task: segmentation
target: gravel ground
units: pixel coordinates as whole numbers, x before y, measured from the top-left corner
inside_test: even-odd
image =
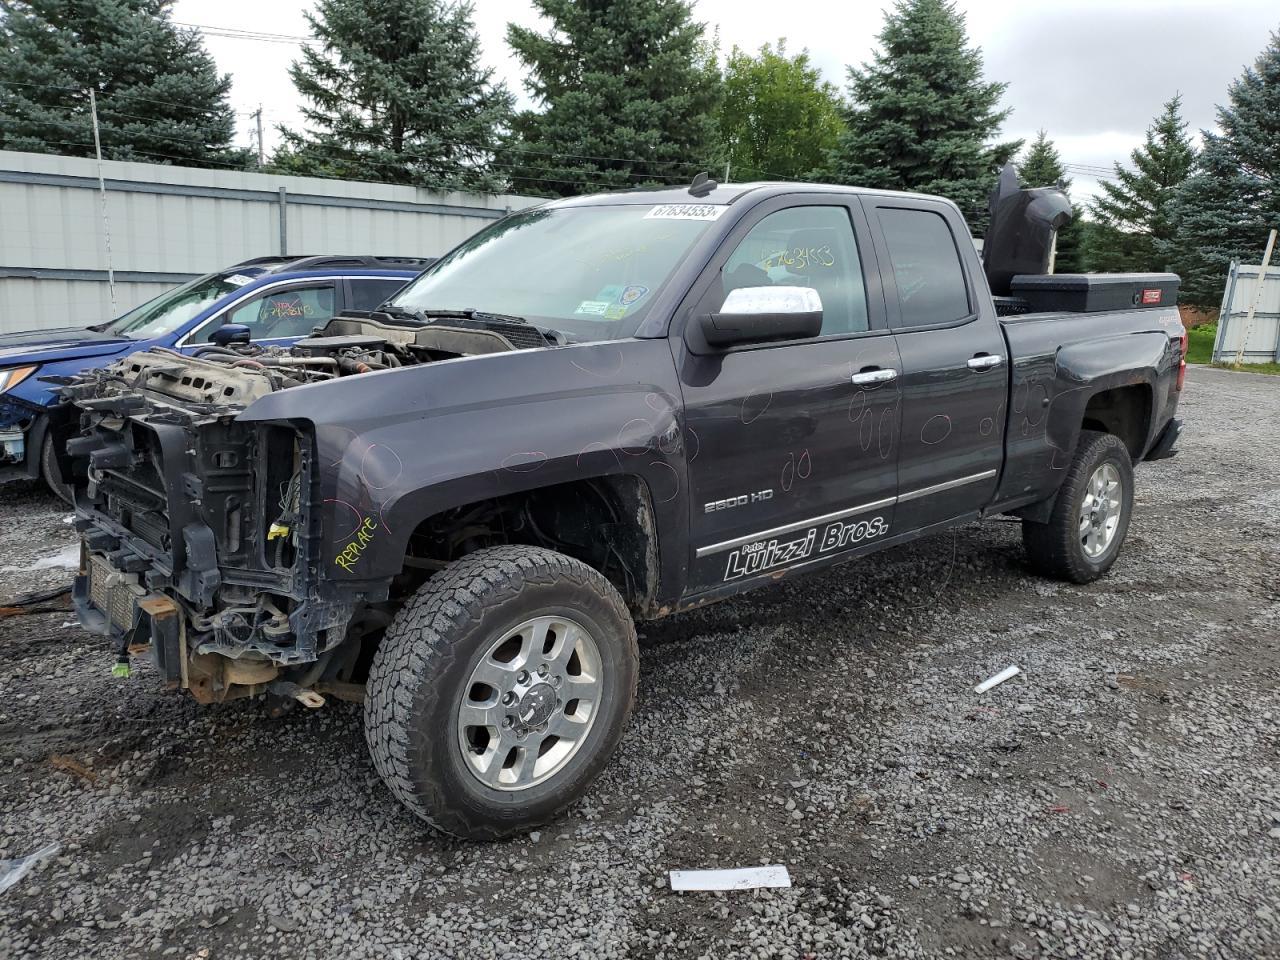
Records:
[[[617,757],[587,799],[559,822],[525,838],[481,846],[439,837],[412,820],[378,781],[365,754],[359,709],[345,705],[269,720],[256,702],[205,708],[162,690],[147,667],[114,681],[104,643],[76,628],[66,610],[0,618],[0,859],[23,856],[55,840],[63,850],[0,896],[0,957],[647,957],[1249,957],[1280,956],[1280,508],[1280,379],[1196,368],[1181,406],[1187,425],[1179,458],[1140,468],[1136,512],[1123,555],[1107,580],[1083,588],[1041,581],[1024,569],[1017,526],[989,522],[643,628],[640,706]],[[37,488],[0,494],[0,557],[6,598],[65,581],[72,534],[60,505]],[[670,892],[668,869],[786,863],[793,888],[727,894]],[[1015,662],[1025,674],[979,697],[976,682]]]

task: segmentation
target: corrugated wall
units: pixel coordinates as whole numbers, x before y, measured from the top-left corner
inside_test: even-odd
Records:
[[[1212,358],[1214,362],[1233,362],[1239,357],[1243,363],[1280,362],[1280,262],[1272,260],[1259,295],[1259,279],[1262,266],[1233,263],[1230,270],[1219,318],[1218,330]],[[1255,307],[1253,318],[1249,321],[1248,314],[1251,304]]]
[[[280,254],[367,254],[437,256],[504,213],[541,202],[525,197],[434,193],[413,187],[108,161],[103,166],[117,315],[185,280],[257,256]],[[106,277],[108,261],[96,162],[86,159],[0,151],[0,332],[101,322],[113,316]]]

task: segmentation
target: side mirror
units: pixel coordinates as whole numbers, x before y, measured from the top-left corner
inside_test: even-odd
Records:
[[[703,336],[710,346],[723,347],[739,344],[816,337],[821,331],[823,312],[820,295],[814,288],[791,286],[740,287],[729,292],[719,313],[704,315],[700,320]]]
[[[210,342],[221,347],[227,347],[232,344],[249,344],[251,340],[251,330],[247,325],[231,323],[219,327],[210,334]]]

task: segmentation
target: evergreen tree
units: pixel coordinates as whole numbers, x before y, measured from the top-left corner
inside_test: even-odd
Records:
[[[849,69],[849,108],[846,115],[847,128],[829,157],[825,176],[839,183],[940,194],[954,201],[978,233],[985,229],[988,196],[996,181],[998,169],[1020,148],[1021,142],[990,145],[1010,111],[997,108],[1006,84],[984,81],[981,51],[968,45],[964,17],[949,0],[898,0],[878,37],[880,48],[869,65]]]
[[[1170,215],[1170,204],[1178,188],[1190,173],[1195,153],[1180,114],[1181,97],[1176,94],[1164,107],[1147,132],[1144,144],[1131,153],[1132,170],[1115,163],[1115,181],[1101,181],[1102,193],[1093,201],[1092,211],[1097,224],[1089,254],[1090,266],[1099,271],[1157,271],[1168,269],[1169,246],[1174,230]]]
[[[716,117],[719,145],[736,181],[800,179],[822,164],[829,150],[835,146],[843,126],[839,96],[835,86],[822,80],[819,70],[811,64],[807,51],[788,57],[783,39],[779,41],[776,50],[765,44],[756,56],[734,47],[725,66],[724,93]]]
[[[1048,139],[1046,131],[1041,129],[1028,149],[1025,157],[1017,167],[1020,179],[1026,187],[1057,186],[1069,195],[1071,181],[1066,175],[1055,145]],[[1056,243],[1056,252],[1054,269],[1056,273],[1075,273],[1084,271],[1082,210],[1073,202],[1071,221],[1058,232]]]
[[[688,183],[698,170],[709,170],[714,154],[714,114],[720,91],[719,73],[702,24],[693,20],[688,0],[629,0],[625,3],[596,0],[534,0],[534,6],[552,27],[547,34],[513,24],[508,27],[508,42],[529,73],[524,85],[541,110],[519,113],[514,124],[517,137],[511,145],[514,188],[517,192],[564,196],[596,189],[621,189],[647,183]]]
[[[492,70],[480,67],[480,50],[470,4],[438,0],[319,0],[315,13],[305,14],[319,45],[303,49],[302,58],[290,67],[290,77],[308,105],[303,108],[306,132],[280,128],[284,143],[272,161],[276,169],[288,172],[419,185],[438,190],[463,189],[498,191],[506,181],[493,167],[494,154],[510,118],[513,98],[503,85],[493,83]]]
[[[1218,107],[1219,135],[1202,131],[1204,147],[1193,175],[1181,186],[1173,203],[1172,267],[1183,277],[1181,296],[1186,302],[1209,309],[1220,305],[1230,260],[1259,263],[1269,230],[1280,227],[1280,33],[1274,33],[1258,60],[1228,87],[1228,105]]]
[[[0,0],[0,148],[78,156],[94,156],[94,149],[88,90],[96,92],[103,156],[108,158],[201,166],[243,165],[248,153],[232,147],[234,113],[228,104],[230,77],[219,74],[197,31],[177,28],[169,21],[173,0]]]

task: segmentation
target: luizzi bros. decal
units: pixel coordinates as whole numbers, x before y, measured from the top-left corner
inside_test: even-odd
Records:
[[[818,536],[819,527],[813,527],[791,540],[775,538],[745,544],[733,550],[729,555],[724,580],[729,581],[779,567],[796,564],[809,558],[816,550],[819,554],[848,549],[862,542],[887,535],[890,525],[881,515],[870,519],[853,521],[834,521],[825,525],[821,537]]]

